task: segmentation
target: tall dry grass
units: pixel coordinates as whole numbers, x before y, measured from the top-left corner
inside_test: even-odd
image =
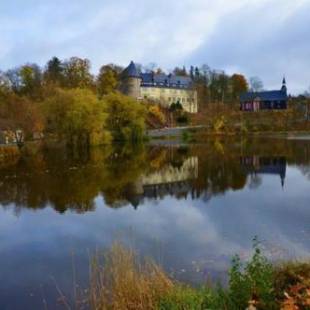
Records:
[[[160,298],[170,293],[174,286],[172,281],[156,263],[149,259],[139,260],[134,251],[126,248],[119,243],[115,243],[111,248],[104,256],[104,264],[101,263],[102,257],[97,254],[93,260],[91,266],[90,293],[90,305],[91,309],[99,310],[108,309],[127,310],[152,309],[156,309]]]

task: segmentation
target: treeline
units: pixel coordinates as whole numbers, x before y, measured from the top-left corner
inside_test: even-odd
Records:
[[[70,145],[83,144],[96,144],[105,143],[114,140],[139,140],[143,139],[145,110],[143,105],[128,97],[124,96],[117,92],[118,81],[122,68],[113,64],[102,66],[97,77],[91,74],[89,60],[75,57],[62,61],[54,56],[43,69],[36,64],[28,64],[0,73],[0,130],[8,130],[16,133],[16,139],[20,144],[35,133],[54,136],[66,142]]]
[[[259,91],[263,89],[263,83],[259,77],[250,77],[248,82],[246,77],[241,74],[237,74],[229,75],[224,72],[226,71],[211,69],[208,65],[204,64],[200,67],[190,66],[190,68],[182,67],[176,67],[170,72],[176,75],[191,77],[194,83],[194,87],[197,88],[199,105],[202,110],[207,104],[220,103],[230,104],[239,102],[239,98],[240,94],[248,90]],[[139,69],[149,72],[160,74],[164,72],[163,68],[158,67],[155,63],[151,63],[145,66],[138,65]]]
[[[48,136],[52,135],[71,144],[82,143],[92,144],[103,143],[113,140],[142,140],[147,112],[144,105],[128,97],[122,95],[117,91],[121,78],[121,73],[124,68],[115,64],[102,65],[97,76],[91,73],[91,65],[89,60],[75,57],[63,61],[54,56],[43,68],[35,64],[26,64],[4,72],[0,71],[0,130],[9,130],[15,134],[15,140],[20,143],[34,134]],[[189,69],[176,67],[171,72],[178,75],[191,77],[197,90],[200,110],[213,103],[221,103],[226,104],[237,103],[241,93],[249,89],[258,90],[262,88],[262,82],[257,78],[250,78],[250,87],[245,77],[240,74],[228,75],[224,72],[210,69],[206,64],[199,67],[190,67]],[[164,71],[153,63],[145,67],[140,66],[141,70],[157,73],[161,73]]]
[[[201,67],[197,67],[191,66],[188,71],[185,67],[181,68],[175,68],[172,73],[178,74],[184,76],[190,76],[194,82],[195,87],[198,93],[198,100],[201,108],[206,105],[214,103],[223,103],[230,104],[238,102],[240,94],[248,90],[249,89],[249,85],[246,79],[243,75],[237,73],[230,76],[223,71],[211,69],[208,65],[202,65]],[[256,90],[255,81],[260,80],[257,78],[251,78],[254,84],[251,83],[251,89]]]

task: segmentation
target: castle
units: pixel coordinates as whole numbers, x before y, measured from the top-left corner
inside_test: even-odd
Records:
[[[148,100],[160,103],[162,106],[169,107],[174,103],[180,103],[184,111],[191,113],[198,113],[197,95],[197,91],[194,89],[192,79],[186,76],[181,76],[170,74],[167,75],[162,73],[158,74],[152,72],[148,73],[141,73],[133,61],[132,61],[126,69],[122,72],[120,90],[125,94],[139,100]]]

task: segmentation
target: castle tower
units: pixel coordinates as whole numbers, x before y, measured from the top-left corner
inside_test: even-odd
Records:
[[[120,89],[124,94],[132,97],[136,99],[140,98],[141,96],[141,77],[139,71],[133,61],[131,61],[129,65],[122,73],[121,81],[121,85]]]

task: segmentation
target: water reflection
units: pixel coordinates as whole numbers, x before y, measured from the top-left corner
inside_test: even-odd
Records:
[[[261,184],[261,180],[259,177],[260,175],[267,174],[279,175],[280,177],[282,187],[284,187],[286,172],[286,157],[283,156],[279,157],[270,157],[258,156],[255,155],[251,156],[240,157],[240,161],[241,165],[250,176],[251,180],[252,187],[256,187]]]
[[[151,256],[163,264],[168,272],[173,271],[178,279],[196,283],[204,281],[207,275],[219,279],[224,278],[232,255],[239,253],[243,258],[250,254],[252,237],[258,235],[273,257],[310,257],[309,207],[310,143],[302,141],[230,138],[205,141],[204,145],[172,146],[119,146],[95,149],[88,153],[76,154],[58,150],[44,150],[24,156],[17,162],[0,169],[0,279],[8,279],[0,284],[0,309],[43,309],[42,293],[50,308],[54,308],[58,296],[51,275],[66,294],[72,293],[72,253],[74,253],[80,283],[87,283],[89,255],[93,250],[107,247],[120,236],[131,241],[140,253]]]
[[[228,141],[209,141],[203,146],[180,147],[172,146],[165,147],[157,146],[120,146],[94,150],[85,154],[71,154],[63,150],[43,151],[24,157],[14,165],[0,169],[0,202],[3,207],[13,205],[17,213],[24,208],[38,209],[50,206],[61,213],[69,209],[79,212],[91,211],[95,209],[95,198],[102,195],[107,206],[118,208],[130,204],[136,208],[146,199],[161,199],[167,195],[182,199],[190,195],[192,199],[201,199],[206,201],[229,190],[242,190],[248,182],[251,189],[259,187],[262,182],[262,176],[267,174],[279,175],[282,186],[284,187],[287,165],[296,164],[306,176],[309,170],[309,143],[296,141],[274,140],[272,145],[260,142],[237,141],[232,144]]]

